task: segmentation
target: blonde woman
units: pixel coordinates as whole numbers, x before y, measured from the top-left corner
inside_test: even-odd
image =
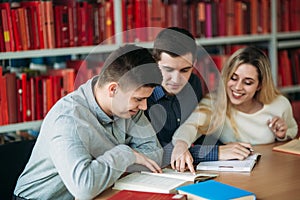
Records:
[[[205,121],[210,120],[211,124],[216,124],[219,126],[217,136],[222,143],[226,144],[234,142],[240,142],[240,144],[251,144],[251,145],[272,143],[278,140],[282,141],[294,138],[297,135],[298,129],[296,122],[293,116],[291,105],[288,99],[281,94],[275,86],[272,78],[270,62],[267,56],[259,49],[255,47],[246,47],[236,51],[228,60],[221,73],[222,78],[226,92],[227,100],[226,113],[224,127],[217,123],[223,120],[211,116],[214,112],[201,112],[200,105],[205,109],[209,110],[209,98],[204,98],[193,113],[176,132],[173,137],[173,144],[177,141],[184,141],[189,144],[196,140],[199,135],[204,134],[207,129]],[[185,153],[174,149],[172,156],[174,159]],[[199,133],[198,129],[204,131]]]

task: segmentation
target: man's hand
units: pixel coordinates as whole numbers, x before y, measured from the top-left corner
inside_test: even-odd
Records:
[[[143,165],[152,171],[152,172],[157,173],[162,173],[162,171],[158,164],[154,161],[150,159],[144,155],[134,150],[133,150],[135,157],[136,155],[136,159],[135,163],[138,164]]]
[[[171,161],[171,168],[181,172],[184,172],[186,168],[186,164],[191,173],[195,173],[195,171],[193,165],[193,158],[188,149],[188,145],[184,141],[180,140],[177,140],[173,150],[172,152]]]
[[[250,144],[246,143],[227,143],[229,144],[219,146],[219,160],[223,160],[236,159],[243,160],[248,157],[251,153],[252,147]]]

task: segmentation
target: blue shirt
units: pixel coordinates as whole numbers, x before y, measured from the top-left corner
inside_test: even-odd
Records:
[[[163,159],[165,164],[171,160],[169,160],[172,150],[172,145],[168,144],[172,142],[172,137],[176,130],[190,115],[194,110],[199,102],[203,97],[201,81],[196,75],[192,73],[190,78],[188,82],[184,87],[178,94],[170,96],[165,91],[162,86],[157,86],[148,100],[148,108],[145,114],[151,122],[151,123],[155,130],[158,138],[161,144],[164,148],[164,157]],[[199,162],[203,160],[218,160],[218,150],[217,146],[213,147],[211,145],[207,145],[207,149],[203,146],[202,148],[195,146],[189,149],[194,158],[195,162]]]

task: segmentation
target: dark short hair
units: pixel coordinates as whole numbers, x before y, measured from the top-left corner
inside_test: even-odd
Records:
[[[162,75],[160,70],[157,64],[149,50],[145,48],[134,45],[127,44],[119,48],[111,53],[106,60],[98,78],[98,86],[101,87],[106,83],[113,82],[118,82],[122,88],[137,87],[154,87],[161,84],[162,80]]]
[[[158,61],[161,60],[161,53],[165,52],[166,53],[173,57],[176,57],[185,55],[190,52],[193,56],[193,60],[195,60],[197,51],[197,46],[195,40],[195,39],[191,33],[185,29],[177,27],[170,27],[165,29],[164,29],[160,32],[158,34],[156,38],[155,39],[153,47],[153,56],[157,62]]]

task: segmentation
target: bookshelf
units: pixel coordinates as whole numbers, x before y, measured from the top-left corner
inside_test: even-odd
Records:
[[[271,0],[270,17],[271,29],[269,33],[265,34],[236,35],[230,36],[211,37],[203,38],[196,38],[197,44],[203,46],[204,48],[209,47],[242,44],[254,44],[262,47],[268,50],[268,52],[271,62],[274,81],[277,85],[278,73],[278,63],[277,54],[280,49],[300,48],[300,30],[292,32],[277,32],[277,0]],[[0,61],[24,58],[37,58],[45,56],[83,55],[109,53],[123,44],[123,34],[121,34],[123,29],[122,20],[122,0],[113,0],[114,18],[115,42],[116,43],[112,44],[85,46],[68,47],[49,49],[42,49],[21,51],[9,52],[0,52]],[[17,130],[32,129],[31,128],[35,129],[40,127],[42,120],[12,124],[0,126],[0,134]],[[280,88],[283,93],[291,93],[300,92],[300,85],[292,85],[290,86],[282,87]],[[144,47],[151,48],[152,46],[152,42],[136,42],[136,44]]]

